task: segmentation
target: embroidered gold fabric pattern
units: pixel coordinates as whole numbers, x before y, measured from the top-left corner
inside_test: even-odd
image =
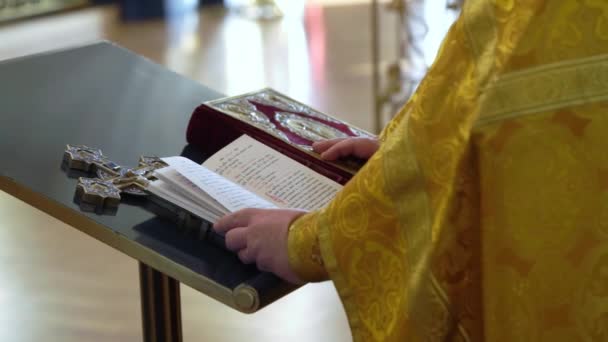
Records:
[[[325,270],[336,286],[347,313],[355,341],[608,341],[608,152],[608,101],[605,97],[608,77],[608,2],[598,0],[466,0],[463,14],[451,29],[432,68],[414,96],[384,131],[382,147],[324,210],[304,216],[293,224],[289,240],[290,260],[300,276],[307,274],[307,267],[320,267],[319,263],[300,261],[312,259],[317,241]]]

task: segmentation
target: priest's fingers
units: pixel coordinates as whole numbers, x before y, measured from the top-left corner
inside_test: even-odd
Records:
[[[336,138],[334,139],[324,140],[322,141],[314,142],[312,146],[314,151],[318,153],[322,153],[324,152],[331,147],[340,142],[346,139],[347,138]]]
[[[245,264],[250,264],[255,262],[255,258],[251,250],[246,248],[239,251],[238,254],[239,259]]]
[[[240,227],[236,228],[230,230],[226,233],[225,238],[226,247],[230,250],[234,251],[238,251],[247,247],[247,228]]]
[[[251,217],[257,212],[255,209],[243,209],[233,213],[225,216],[221,218],[214,224],[213,228],[219,233],[225,233],[230,230],[234,228],[247,226]]]
[[[367,159],[373,155],[378,148],[378,142],[372,139],[364,138],[349,138],[351,139],[346,139],[337,143],[321,154],[321,157],[326,160],[335,160],[342,157],[351,156]]]

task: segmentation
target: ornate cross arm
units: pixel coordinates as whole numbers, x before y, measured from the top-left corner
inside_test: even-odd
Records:
[[[146,196],[147,194],[145,190],[153,176],[154,171],[168,165],[157,157],[141,156],[137,168],[124,168],[108,159],[100,150],[81,145],[67,145],[63,158],[68,169],[73,169],[96,174],[97,178],[91,178],[79,177],[76,192],[76,199],[81,202],[93,206],[96,211],[111,210],[117,208],[121,200],[121,194],[125,194],[137,196]]]

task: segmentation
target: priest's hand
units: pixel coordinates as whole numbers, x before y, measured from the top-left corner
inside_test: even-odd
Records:
[[[238,253],[238,256],[242,262],[248,264],[255,263],[260,270],[274,273],[286,281],[296,284],[303,283],[290,268],[288,257],[288,228],[294,220],[305,213],[304,211],[288,209],[244,209],[223,217],[214,224],[214,229],[221,234],[225,234],[226,246],[231,250]]]
[[[379,143],[377,139],[371,138],[353,137],[351,138],[340,138],[321,141],[313,143],[312,147],[314,151],[321,154],[321,158],[330,161],[336,160],[342,157],[352,156],[363,159],[368,159],[376,152],[379,147]]]

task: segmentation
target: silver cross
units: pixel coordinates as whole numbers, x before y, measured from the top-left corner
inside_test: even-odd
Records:
[[[159,157],[141,156],[137,168],[124,168],[109,160],[100,150],[81,145],[67,145],[63,158],[68,169],[74,169],[82,171],[95,173],[98,178],[91,178],[79,177],[76,192],[76,199],[82,203],[93,206],[95,210],[111,210],[117,208],[121,200],[121,193],[138,196],[148,195],[145,190],[153,176],[154,170],[167,166]]]

